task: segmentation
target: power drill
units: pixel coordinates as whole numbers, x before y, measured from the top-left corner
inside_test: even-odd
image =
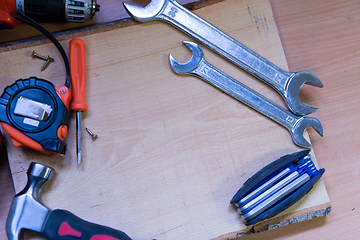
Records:
[[[20,22],[14,18],[14,11],[20,11],[32,19],[38,22],[46,22],[50,21],[83,23],[92,19],[96,12],[100,11],[100,5],[94,0],[0,0],[0,29],[14,29]]]

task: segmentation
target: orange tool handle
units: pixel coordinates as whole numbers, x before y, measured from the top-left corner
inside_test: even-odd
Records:
[[[15,19],[14,15],[14,11],[16,11],[16,1],[14,0],[1,0],[0,3],[0,30],[4,28],[4,27],[7,29],[11,29],[15,28],[16,25],[20,23],[19,21]]]
[[[81,39],[76,38],[69,41],[69,53],[71,76],[72,100],[72,102],[70,106],[71,110],[76,111],[86,111],[88,108],[85,98],[86,80],[86,71],[85,48],[85,42]]]

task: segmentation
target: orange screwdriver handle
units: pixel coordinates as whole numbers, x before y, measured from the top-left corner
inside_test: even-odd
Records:
[[[76,111],[86,111],[88,108],[85,98],[86,80],[86,71],[85,48],[85,42],[81,39],[76,38],[69,41],[69,53],[71,76],[71,80],[72,96],[73,96],[71,105],[70,106],[71,110]]]

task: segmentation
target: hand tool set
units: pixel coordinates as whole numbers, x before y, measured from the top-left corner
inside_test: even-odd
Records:
[[[15,196],[12,202],[6,223],[6,229],[8,240],[19,240],[23,239],[24,230],[30,230],[42,233],[48,240],[107,240],[131,240],[124,232],[107,227],[85,221],[79,218],[70,212],[65,210],[58,209],[52,210],[44,205],[40,197],[42,188],[52,177],[54,170],[50,167],[37,163],[32,162],[29,167],[27,172],[28,180],[27,184],[24,189]]]
[[[189,11],[174,0],[153,0],[145,7],[135,6],[127,3],[123,3],[126,10],[135,20],[142,22],[146,22],[154,20],[163,20],[173,25],[202,43],[209,48],[229,60],[243,69],[271,86],[281,94],[292,114],[249,88],[243,85],[201,60],[202,56],[194,55],[192,60],[178,72],[192,74],[205,79],[211,84],[269,117],[290,130],[294,143],[302,147],[309,148],[312,146],[302,137],[303,131],[309,126],[313,125],[313,128],[322,136],[323,131],[320,122],[314,118],[305,119],[294,115],[302,116],[311,113],[318,109],[301,102],[299,94],[300,88],[304,83],[314,86],[321,87],[323,86],[321,82],[315,75],[310,72],[304,71],[294,73],[290,73],[281,69],[267,60],[199,17]],[[204,63],[198,70],[195,64],[200,62]],[[215,81],[223,81],[223,84],[215,83]],[[202,55],[201,49],[198,54]],[[172,57],[172,64],[175,63]],[[244,90],[244,94],[239,92]],[[175,65],[181,68],[179,64]]]
[[[153,0],[145,7],[139,7],[127,3],[123,3],[126,10],[135,20],[142,22],[146,22],[154,20],[162,20],[167,22],[178,28],[187,34],[199,41],[212,50],[218,53],[251,74],[268,84],[280,93],[291,111],[297,115],[306,115],[318,109],[302,103],[299,96],[300,87],[305,83],[314,86],[319,87],[323,86],[319,79],[313,74],[306,71],[291,73],[283,70],[240,43],[204,20],[200,18],[179,4],[174,0]]]
[[[246,226],[255,224],[259,222],[273,217],[293,205],[311,190],[314,185],[321,177],[326,169],[317,169],[313,163],[309,154],[310,150],[304,150],[299,152],[284,156],[266,166],[259,171],[247,180],[235,195],[229,203],[236,205]]]
[[[63,22],[73,22],[82,23],[91,20],[95,14],[100,10],[100,5],[96,3],[96,0],[23,0],[2,0],[0,3],[0,29],[14,29],[20,22],[13,15],[15,11],[20,11],[25,13],[29,17],[38,22],[56,21]]]
[[[142,22],[148,22],[154,20],[162,20],[171,24],[254,76],[273,87],[283,98],[290,111],[284,109],[255,91],[227,75],[207,62],[204,58],[201,48],[195,43],[184,41],[184,43],[193,53],[191,60],[184,64],[180,64],[170,53],[170,63],[174,72],[178,74],[190,74],[200,78],[273,120],[288,129],[295,144],[304,148],[311,148],[311,144],[303,136],[305,129],[311,127],[322,136],[323,129],[319,119],[303,116],[314,112],[317,108],[301,102],[299,94],[301,86],[305,83],[317,87],[323,87],[322,83],[313,73],[306,71],[291,73],[281,69],[256,53],[180,5],[174,0],[152,0],[146,7],[135,6],[127,3],[123,4],[128,13],[136,20]],[[236,203],[246,225],[251,225],[272,217],[291,206],[306,194],[324,173],[325,169],[317,170],[310,158],[309,149],[301,152],[285,156],[265,167],[247,181],[230,202]]]
[[[311,144],[302,136],[306,128],[312,126],[321,136],[323,131],[321,124],[316,118],[308,117],[300,117],[291,113],[244,85],[209,64],[204,58],[201,48],[195,43],[184,41],[185,45],[194,53],[190,61],[184,64],[181,64],[176,61],[172,55],[170,55],[170,61],[173,71],[179,74],[189,74],[197,76],[226,93],[282,125],[289,130],[290,133],[295,144],[301,147],[307,148],[311,148]]]
[[[66,149],[66,145],[64,141],[68,130],[70,118],[70,109],[77,112],[77,148],[78,164],[80,167],[81,157],[81,138],[80,129],[81,111],[87,111],[87,106],[85,100],[86,68],[85,61],[85,44],[83,40],[79,39],[74,39],[69,42],[70,56],[70,65],[66,54],[60,43],[48,32],[34,21],[22,13],[17,11],[14,15],[17,19],[34,27],[43,33],[53,42],[60,52],[64,60],[66,71],[66,80],[64,86],[56,87],[49,81],[32,77],[18,80],[12,85],[6,88],[0,98],[0,120],[2,128],[9,134],[14,145],[18,147],[29,147],[42,152],[52,154],[65,154]],[[70,105],[71,97],[69,88],[71,83],[73,99]],[[33,52],[31,56],[41,56]],[[47,59],[52,59],[49,55]]]
[[[31,19],[14,9],[24,10],[26,14],[40,20],[61,20],[83,22],[92,18],[99,7],[95,0],[64,1],[60,13],[52,14],[54,9],[35,8],[34,1],[3,1],[0,5],[0,28],[13,28],[21,21],[38,29],[48,37],[60,51],[66,67],[66,80],[64,86],[56,87],[48,81],[34,77],[19,80],[6,88],[0,98],[0,120],[2,128],[9,134],[15,146],[26,146],[46,153],[65,154],[65,140],[69,123],[69,109],[76,111],[77,133],[77,158],[79,167],[81,160],[81,112],[87,110],[85,99],[86,67],[85,62],[85,42],[79,39],[74,39],[69,42],[70,56],[70,65],[62,46],[53,36]],[[174,73],[194,75],[198,77],[278,123],[288,129],[295,144],[304,148],[311,148],[311,144],[303,136],[304,131],[310,126],[322,136],[323,130],[320,121],[314,117],[302,117],[318,109],[301,102],[299,95],[300,88],[304,83],[319,87],[323,86],[319,79],[311,72],[304,71],[292,73],[283,70],[192,13],[173,0],[152,0],[145,8],[124,3],[124,7],[132,17],[139,21],[144,22],[159,19],[170,23],[191,36],[251,74],[273,87],[284,99],[290,111],[288,111],[214,67],[205,60],[201,49],[198,44],[186,41],[184,43],[194,54],[188,63],[181,64],[170,54],[170,63]],[[325,169],[317,169],[312,161],[308,149],[284,156],[266,166],[246,181],[229,203],[236,205],[246,226],[252,225],[275,216],[291,206],[308,193],[324,173]],[[31,163],[28,172],[28,182],[25,188],[13,198],[6,224],[7,237],[12,240],[21,239],[25,229],[41,232],[48,239],[91,239],[114,240],[130,239],[124,232],[87,222],[64,210],[51,210],[43,205],[40,198],[41,187],[51,178],[54,169],[40,164]],[[60,4],[55,0],[47,0],[49,6]],[[71,83],[73,95],[72,104],[69,88]],[[94,140],[98,137],[86,128]]]

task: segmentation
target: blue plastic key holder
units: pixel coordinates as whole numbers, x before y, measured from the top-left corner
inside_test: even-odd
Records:
[[[230,201],[230,203],[236,205],[243,221],[244,221],[246,226],[253,225],[259,222],[273,217],[280,213],[294,204],[298,201],[312,189],[314,185],[322,176],[326,169],[317,169],[312,161],[308,150],[304,150],[292,154],[286,155],[271,163],[263,168],[247,180]]]

